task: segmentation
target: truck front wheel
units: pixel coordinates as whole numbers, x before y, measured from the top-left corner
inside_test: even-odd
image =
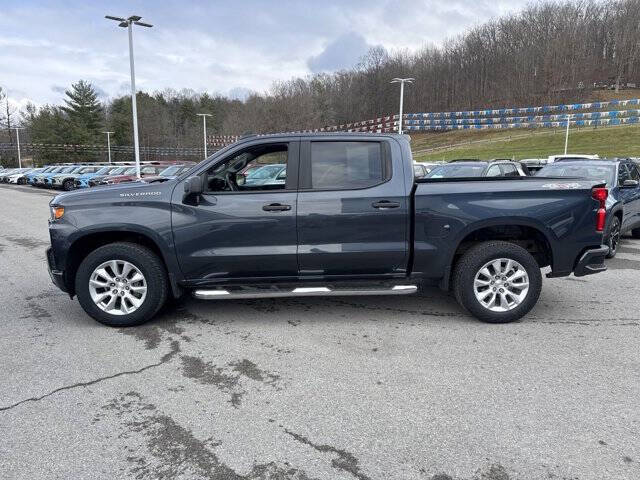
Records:
[[[83,260],[78,269],[75,280],[75,288],[80,304],[87,313],[99,322],[109,326],[120,327],[139,325],[149,320],[158,312],[165,302],[168,294],[168,283],[166,271],[159,257],[148,248],[134,243],[120,242],[100,247],[93,251]]]
[[[542,278],[539,266],[531,254],[521,247],[504,241],[491,241],[477,244],[464,253],[457,263],[454,271],[453,287],[456,298],[460,304],[474,316],[482,321],[492,323],[505,323],[518,320],[530,311],[536,303],[541,292]]]

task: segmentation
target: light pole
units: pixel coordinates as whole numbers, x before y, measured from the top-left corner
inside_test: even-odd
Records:
[[[138,135],[137,112],[134,63],[133,46],[132,31],[132,25],[134,24],[145,27],[152,28],[151,24],[140,22],[141,16],[134,15],[125,19],[120,17],[108,16],[104,17],[108,19],[120,22],[118,26],[129,29],[128,30],[130,67],[131,81],[132,117],[133,115],[134,146],[136,166],[136,174],[138,179],[141,179],[139,146]]]
[[[205,160],[207,157],[207,142],[206,121],[206,117],[208,116],[212,116],[211,114],[203,113],[196,114],[202,117],[203,121],[203,126],[204,156]]]
[[[567,121],[565,139],[565,143],[564,152],[565,156],[567,154],[568,146],[569,129],[570,121],[570,114],[567,114]]]
[[[389,83],[400,83],[400,99],[399,116],[398,133],[402,135],[403,106],[404,83],[412,84],[415,79],[413,78],[395,78]]]
[[[108,160],[109,164],[113,163],[111,161],[110,142],[110,134],[111,134],[115,133],[111,131],[106,131],[101,133],[105,133],[107,136],[108,155]]]
[[[18,160],[19,168],[22,168],[21,161],[21,154],[20,145],[19,130],[21,130],[25,128],[23,127],[14,127],[14,128],[16,132],[17,148]]]

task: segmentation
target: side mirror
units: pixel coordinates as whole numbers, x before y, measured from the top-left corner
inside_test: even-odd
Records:
[[[184,184],[184,189],[185,197],[193,195],[199,195],[203,193],[203,184],[201,176],[194,176],[187,179]]]
[[[637,188],[640,184],[640,182],[637,180],[628,179],[624,181],[622,185],[622,188]]]
[[[246,181],[246,175],[242,173],[237,173],[236,176],[236,184],[239,185],[244,185]]]

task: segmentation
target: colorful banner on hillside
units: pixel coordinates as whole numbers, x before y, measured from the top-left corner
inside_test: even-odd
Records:
[[[598,109],[612,107],[623,107],[633,105],[640,105],[640,99],[629,99],[627,100],[614,100],[602,102],[595,102],[545,106],[479,110],[454,112],[419,113],[407,114],[403,116],[408,119],[439,119],[469,117],[498,116],[508,116],[530,114],[583,110]]]

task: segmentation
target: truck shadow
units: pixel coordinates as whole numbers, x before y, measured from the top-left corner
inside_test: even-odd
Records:
[[[309,297],[239,300],[214,300],[210,301],[198,300],[188,297],[170,304],[153,323],[159,323],[179,321],[209,323],[241,322],[245,324],[253,322],[257,323],[271,320],[286,321],[294,326],[303,322],[329,321],[352,322],[372,321],[399,322],[417,322],[433,319],[445,319],[464,323],[477,322],[458,305],[453,295],[435,288],[430,288],[417,294],[402,296],[356,296],[330,297]]]

